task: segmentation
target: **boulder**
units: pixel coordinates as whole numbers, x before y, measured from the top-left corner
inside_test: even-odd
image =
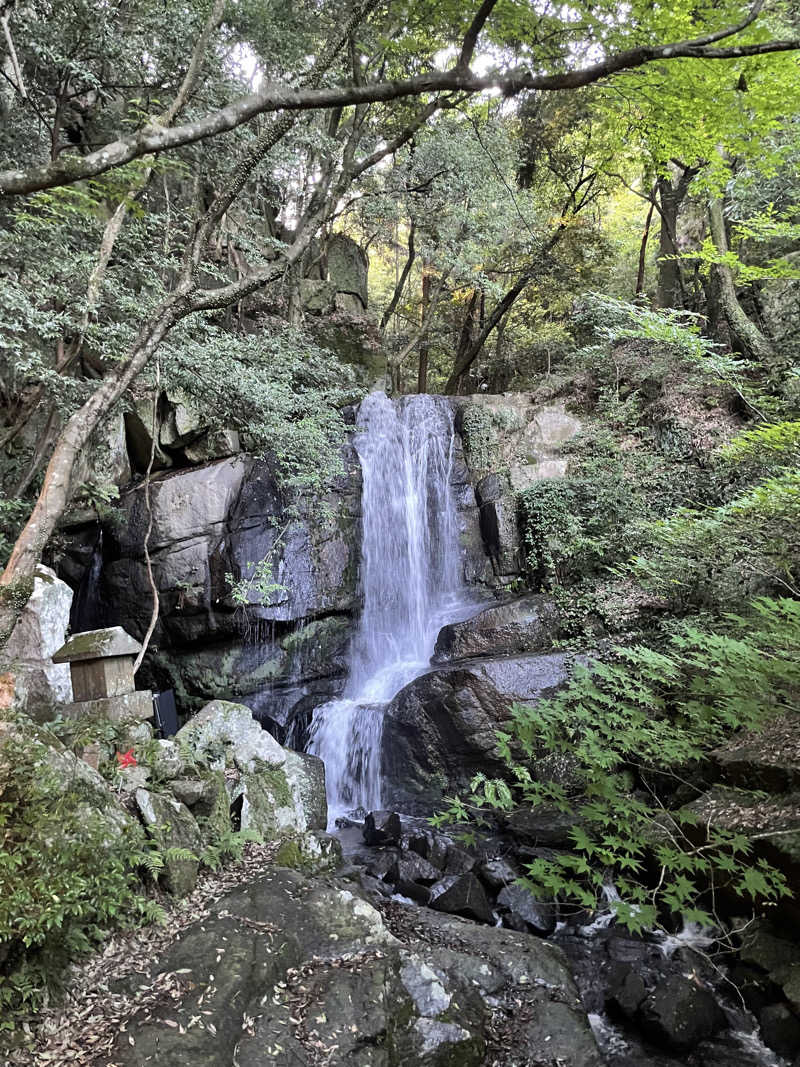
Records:
[[[177,857],[164,856],[164,886],[175,897],[183,897],[192,891],[196,883],[203,840],[197,823],[187,808],[175,799],[143,789],[137,789],[134,795],[137,807],[150,837],[156,844],[160,852],[165,853],[172,849],[180,849],[191,854]]]
[[[543,595],[531,595],[488,608],[469,619],[443,627],[437,638],[432,661],[437,664],[474,657],[520,654],[543,650],[550,647],[558,625],[558,616],[553,598]]]
[[[472,919],[489,924],[494,924],[494,917],[483,887],[478,879],[471,872],[461,874],[448,875],[430,887],[430,906],[435,910]]]
[[[646,1036],[656,1044],[678,1052],[688,1052],[724,1027],[726,1021],[722,1011],[710,991],[684,975],[671,975],[659,984],[640,1006],[639,1015],[639,1025]]]
[[[258,763],[273,767],[283,767],[286,762],[286,751],[253,718],[251,710],[245,706],[224,701],[218,700],[209,703],[176,734],[176,742],[199,761],[219,770],[234,764],[239,770],[252,772]]]
[[[415,830],[408,835],[408,849],[423,857],[432,865],[442,871],[445,867],[448,851],[452,844],[448,838],[429,829],[425,828]]]
[[[358,301],[339,310],[352,310],[356,313],[366,310],[368,303],[367,281],[369,265],[367,256],[353,239],[344,234],[336,233],[329,239],[327,248],[328,278],[336,293],[351,294]]]
[[[566,654],[496,658],[445,667],[424,674],[400,691],[386,710],[382,738],[382,771],[385,799],[395,808],[413,814],[428,814],[438,808],[445,796],[466,790],[474,774],[480,771],[491,777],[502,777],[508,769],[497,745],[497,730],[509,721],[511,705],[517,701],[533,701],[552,692],[569,677],[572,661]]]
[[[766,1045],[783,1057],[792,1057],[800,1053],[800,1019],[785,1003],[776,1003],[764,1007],[759,1014],[759,1021],[762,1037]]]
[[[723,782],[730,786],[773,793],[800,792],[800,716],[795,712],[789,712],[769,718],[761,730],[754,732],[743,732],[734,736],[711,754]]]
[[[629,968],[624,968],[621,972],[618,980],[613,986],[606,999],[606,1006],[609,1011],[628,1020],[633,1020],[647,995],[647,990],[645,982],[641,975]]]
[[[514,884],[520,876],[519,872],[505,857],[492,857],[481,862],[476,868],[476,872],[485,884],[496,890]]]
[[[415,935],[404,944],[393,938],[375,907],[335,882],[316,884],[298,872],[275,868],[210,905],[208,916],[182,932],[171,946],[149,963],[149,974],[135,976],[137,984],[153,985],[159,975],[172,975],[170,1004],[157,1012],[144,1008],[126,1022],[110,1057],[120,1067],[143,1067],[154,1062],[184,1067],[298,1067],[317,1062],[322,1049],[328,1067],[412,1065],[419,1067],[476,1067],[485,1062],[503,1062],[504,1067],[531,1067],[531,1050],[546,1050],[548,1061],[578,1067],[600,1067],[601,1059],[561,953],[530,937],[491,929],[421,909],[415,919]],[[494,1029],[516,1013],[509,1038],[498,1044]]]
[[[511,884],[504,887],[498,895],[497,902],[502,909],[507,909],[510,919],[523,922],[525,928],[542,937],[546,937],[553,933],[556,927],[556,909],[552,903],[544,903],[537,900],[530,891],[523,886]]]
[[[367,845],[376,846],[399,843],[402,835],[402,824],[399,816],[396,812],[388,811],[375,811],[367,814],[364,823],[363,836]]]
[[[327,820],[327,807],[325,801],[324,769],[317,758],[285,749],[255,721],[249,707],[222,701],[212,701],[177,733],[176,741],[194,760],[212,771],[229,773],[232,777],[226,788],[240,828],[254,830],[265,840],[301,835],[325,827]],[[321,856],[321,863],[328,864],[328,857]]]
[[[56,717],[58,706],[72,702],[72,691],[69,664],[53,664],[51,657],[63,645],[69,624],[73,591],[49,568],[39,565],[36,569],[31,596],[21,613],[0,656],[0,708],[12,707],[29,715],[40,723]]]
[[[327,825],[327,810],[325,768],[323,761],[319,758],[310,754],[286,750],[285,772],[290,789],[299,796],[302,803],[308,828],[314,830],[325,830]]]
[[[430,887],[441,878],[441,872],[420,856],[412,853],[408,853],[398,860],[394,868],[390,873],[390,879],[395,886],[397,892],[420,903],[427,904],[430,898]]]

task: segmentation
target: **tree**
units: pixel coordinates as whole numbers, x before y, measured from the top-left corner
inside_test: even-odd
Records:
[[[29,586],[35,564],[70,499],[75,461],[98,425],[145,368],[176,325],[189,316],[223,310],[291,274],[304,261],[315,235],[325,230],[349,186],[408,142],[453,93],[475,94],[492,87],[511,97],[527,91],[576,89],[625,72],[684,59],[725,61],[797,50],[800,38],[772,39],[759,0],[744,15],[737,3],[725,3],[700,16],[687,0],[654,17],[649,3],[635,3],[623,23],[611,3],[587,8],[579,21],[539,15],[526,4],[485,0],[474,12],[449,4],[415,4],[403,30],[376,14],[377,0],[361,0],[343,20],[338,6],[299,8],[299,13],[245,6],[221,26],[222,41],[211,50],[214,20],[204,5],[187,9],[188,20],[206,43],[216,77],[207,93],[190,87],[191,110],[180,124],[152,119],[164,92],[179,102],[184,78],[193,86],[192,61],[181,51],[187,23],[170,23],[167,10],[149,1],[104,7],[98,20],[109,40],[87,54],[79,32],[72,53],[51,38],[46,50],[37,51],[34,28],[43,12],[14,9],[18,78],[4,102],[11,134],[3,144],[8,164],[0,173],[0,192],[6,198],[55,189],[62,205],[68,187],[85,196],[86,182],[107,176],[96,205],[106,202],[118,176],[117,197],[132,197],[163,161],[212,160],[195,178],[180,265],[160,296],[150,289],[134,339],[112,365],[100,364],[101,381],[67,420],[53,443],[41,492],[0,581],[6,590],[2,633]],[[317,144],[304,146],[305,176],[283,173],[282,188],[297,206],[295,224],[259,241],[256,262],[240,277],[210,286],[205,275],[225,228],[255,193],[253,182],[266,164],[310,136]],[[245,46],[258,49],[264,80],[257,92],[231,94],[230,55]],[[480,36],[503,51],[490,73],[479,76],[470,67]],[[93,0],[74,0],[78,27],[94,27],[98,17]],[[238,159],[225,171],[222,136],[233,133]],[[458,58],[446,71],[436,70],[434,56],[453,46]],[[397,102],[402,116],[398,123],[369,105]],[[43,75],[48,84],[40,91],[32,90],[31,74]],[[268,181],[259,198],[262,214],[272,197]],[[409,113],[402,101],[423,98]],[[283,64],[281,49],[287,40],[293,43]],[[34,45],[27,55],[23,46],[29,34]]]

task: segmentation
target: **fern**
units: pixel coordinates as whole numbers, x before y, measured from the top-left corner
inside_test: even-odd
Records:
[[[570,685],[560,694],[533,707],[513,705],[510,726],[498,735],[498,746],[509,767],[505,783],[476,774],[467,797],[453,798],[436,823],[487,822],[488,817],[521,806],[558,810],[575,818],[570,833],[573,851],[529,863],[525,880],[534,893],[587,909],[599,907],[610,876],[618,890],[617,919],[635,931],[651,926],[668,912],[696,921],[707,917],[706,892],[709,884],[757,902],[775,900],[789,892],[784,876],[762,859],[754,860],[748,836],[711,825],[702,827],[688,801],[685,767],[700,766],[710,751],[739,729],[757,729],[772,714],[797,710],[800,675],[800,602],[762,598],[752,603],[749,615],[725,615],[726,632],[707,632],[685,625],[661,652],[642,646],[615,649],[613,659],[578,668]],[[559,755],[567,770],[556,779],[537,776],[542,756]],[[647,876],[653,860],[659,873],[654,881]]]

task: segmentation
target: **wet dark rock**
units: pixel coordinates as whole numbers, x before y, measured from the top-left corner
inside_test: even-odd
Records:
[[[408,848],[424,858],[439,870],[443,870],[451,843],[448,839],[430,830],[420,830],[409,835]]]
[[[485,884],[496,890],[513,884],[519,878],[519,873],[511,863],[504,857],[495,857],[483,861],[478,865],[476,872]]]
[[[484,923],[493,923],[494,919],[485,891],[479,880],[470,872],[464,874],[448,875],[432,886],[430,896],[430,906],[436,910],[468,918],[472,918]]]
[[[385,897],[391,896],[393,892],[393,888],[381,879],[372,876],[364,871],[359,873],[359,883],[367,894],[371,896],[377,895]]]
[[[441,872],[435,867],[422,857],[411,853],[407,853],[397,861],[393,873],[393,879],[398,885],[399,892],[403,892],[402,885],[411,882],[429,886],[441,879]]]
[[[544,650],[552,646],[553,636],[558,627],[558,617],[555,604],[551,597],[539,594],[524,597],[490,607],[469,619],[443,627],[437,638],[432,661],[437,664],[474,657],[527,653]]]
[[[784,1003],[776,1003],[763,1008],[759,1014],[759,1020],[763,1041],[772,1049],[782,1056],[791,1057],[800,1053],[800,1018]]]
[[[616,1015],[620,1015],[629,1020],[635,1017],[647,994],[646,985],[641,975],[630,969],[622,969],[619,980],[612,988],[606,1000],[606,1005],[609,1011]]]
[[[684,975],[671,975],[661,982],[645,1000],[639,1011],[639,1024],[644,1034],[656,1044],[678,1052],[689,1051],[724,1027],[725,1017],[711,992]]]
[[[476,857],[466,850],[452,844],[448,849],[446,855],[444,870],[447,875],[462,874],[466,873],[474,868],[477,862]]]
[[[502,889],[498,896],[497,901],[501,908],[506,909],[515,920],[522,921],[530,931],[545,938],[554,932],[556,925],[556,910],[553,904],[540,902],[524,886],[509,885]]]
[[[366,870],[368,874],[378,879],[385,880],[391,880],[397,868],[398,854],[395,850],[387,851],[380,853],[370,860],[366,866]]]
[[[577,821],[574,814],[562,812],[554,806],[538,805],[534,807],[522,807],[508,814],[504,820],[506,829],[519,841],[535,845],[556,846],[571,845],[570,831]]]
[[[395,811],[375,811],[367,814],[365,819],[363,833],[365,842],[369,845],[376,846],[399,843],[402,835],[402,825],[400,817]]]
[[[477,770],[498,778],[507,772],[506,762],[497,747],[497,729],[509,720],[511,705],[517,701],[534,701],[554,691],[568,678],[572,661],[566,654],[556,654],[489,659],[435,670],[415,680],[399,692],[386,710],[382,742],[382,771],[386,796],[393,807],[414,814],[428,814],[440,807],[444,796],[466,789]]]

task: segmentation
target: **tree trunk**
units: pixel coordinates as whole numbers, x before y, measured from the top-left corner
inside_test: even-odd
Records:
[[[643,234],[640,246],[635,296],[640,296],[644,289],[644,285],[646,268],[646,253],[655,205],[654,200],[650,205],[646,218]]]
[[[381,319],[380,330],[384,332],[399,303],[416,256],[415,245],[415,236],[416,222],[412,220],[409,232],[407,250],[407,257],[401,273],[400,273],[391,299]],[[423,303],[424,301],[424,277],[423,279]]]
[[[423,393],[427,392],[427,382],[429,347],[428,335],[426,331],[421,339],[419,348],[417,393]],[[429,311],[431,300],[431,288],[432,276],[425,264],[423,268],[422,283],[421,327],[425,325]]]
[[[678,254],[677,228],[679,212],[688,190],[688,181],[684,181],[686,172],[676,181],[661,177],[658,181],[661,223],[658,268],[657,305],[662,308],[682,309],[686,307],[686,293],[680,261],[676,258]]]
[[[727,263],[714,263],[711,268],[713,314],[717,332],[725,329],[731,348],[747,358],[758,362],[769,363],[776,355],[771,343],[758,327],[749,319],[741,306],[736,293],[733,271]],[[724,256],[729,249],[722,199],[714,199],[709,205],[708,214],[711,235],[716,251]]]
[[[486,321],[476,340],[462,352],[461,346],[452,372],[445,386],[444,393],[450,395],[455,395],[459,390],[462,378],[479,354],[487,339],[513,305],[517,298],[527,286],[539,268],[539,264],[528,268],[520,277],[513,287],[503,297]],[[548,242],[547,251],[551,250],[555,241]]]

